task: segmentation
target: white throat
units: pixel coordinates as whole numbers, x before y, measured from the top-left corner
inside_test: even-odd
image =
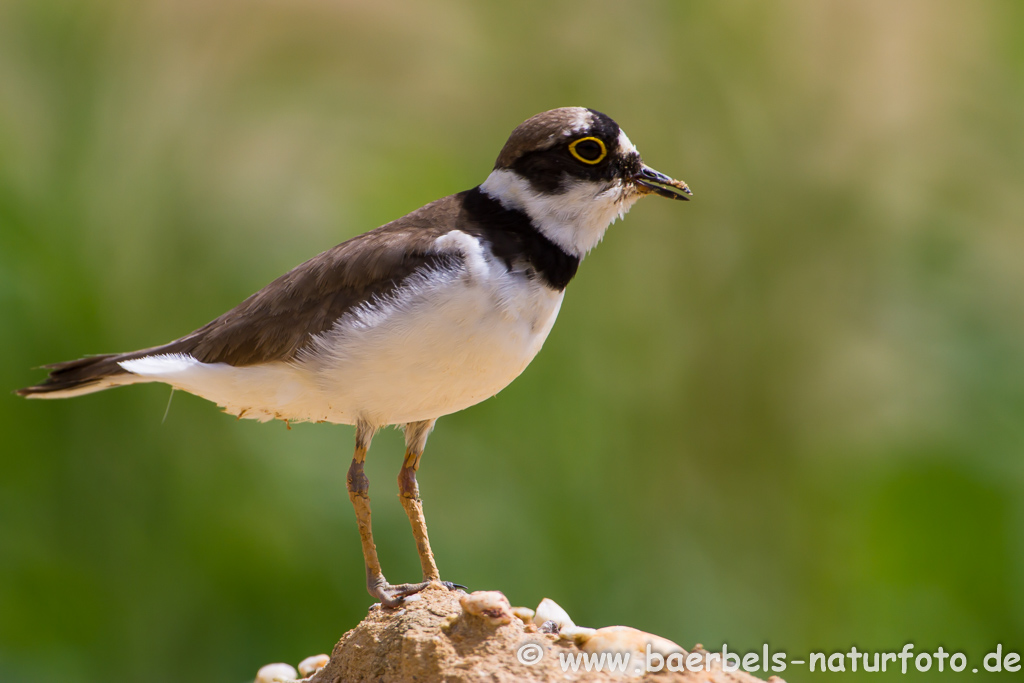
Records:
[[[631,187],[626,187],[619,180],[613,183],[576,180],[570,182],[564,192],[557,194],[538,193],[526,179],[509,169],[493,170],[479,189],[501,203],[505,208],[519,210],[527,214],[538,229],[549,239],[571,255],[582,257],[600,242],[610,224],[624,215],[641,195]]]

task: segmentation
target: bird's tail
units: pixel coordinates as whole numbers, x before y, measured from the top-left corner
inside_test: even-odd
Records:
[[[134,354],[104,354],[42,366],[51,372],[41,384],[17,390],[16,394],[29,398],[67,398],[95,392],[116,386],[133,383],[139,379],[122,368],[118,363]]]

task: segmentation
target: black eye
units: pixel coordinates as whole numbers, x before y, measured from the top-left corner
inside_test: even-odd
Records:
[[[602,152],[601,147],[598,143],[592,140],[583,140],[575,148],[577,155],[582,157],[586,160],[590,161],[594,161],[599,158]]]
[[[576,140],[570,144],[568,148],[571,154],[578,160],[590,165],[596,164],[603,160],[607,153],[605,145],[599,138],[593,137],[585,137]]]

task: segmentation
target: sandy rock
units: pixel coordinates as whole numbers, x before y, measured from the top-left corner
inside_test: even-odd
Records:
[[[422,600],[406,603],[403,610],[372,609],[362,623],[344,635],[333,651],[330,662],[312,676],[309,683],[357,683],[361,682],[418,683],[441,681],[448,683],[607,683],[624,681],[621,674],[608,672],[562,671],[559,656],[580,655],[581,651],[573,641],[527,632],[527,626],[517,619],[495,627],[486,619],[467,616],[460,603],[460,594],[437,585],[421,592]],[[647,675],[638,680],[649,683],[759,683],[759,679],[742,672],[724,673],[718,668],[706,672],[690,673],[663,672]],[[588,645],[604,629],[597,629],[588,641]]]
[[[499,591],[477,591],[470,594],[463,594],[460,598],[461,607],[465,613],[486,619],[491,625],[496,626],[508,624],[514,619],[508,599]]]

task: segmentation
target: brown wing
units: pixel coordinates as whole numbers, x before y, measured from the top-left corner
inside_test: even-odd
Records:
[[[241,366],[290,359],[316,335],[329,329],[345,312],[374,297],[386,296],[418,269],[451,264],[453,256],[433,253],[431,248],[436,238],[454,227],[459,213],[458,195],[454,195],[432,203],[398,220],[347,241],[302,264],[275,280],[231,310],[192,333],[160,349],[161,353],[189,353],[202,362],[220,362]]]

